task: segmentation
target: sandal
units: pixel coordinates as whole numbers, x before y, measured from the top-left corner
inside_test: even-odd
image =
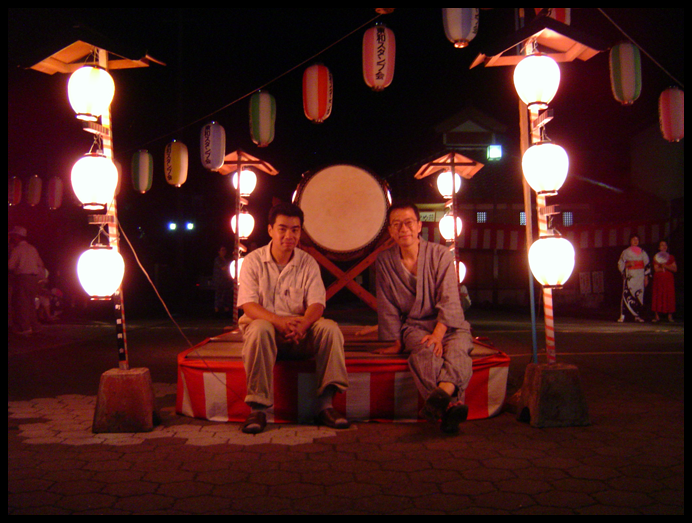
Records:
[[[263,411],[252,411],[243,425],[241,429],[243,433],[250,434],[257,434],[262,432],[266,427],[266,413]]]
[[[424,405],[421,411],[421,415],[427,420],[434,423],[443,417],[451,401],[451,396],[438,386],[436,389],[434,389],[426,400]]]

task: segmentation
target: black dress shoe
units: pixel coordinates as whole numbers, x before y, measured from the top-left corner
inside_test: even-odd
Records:
[[[315,419],[316,423],[325,426],[336,429],[345,429],[350,427],[350,422],[334,408],[328,408],[319,412]]]
[[[459,427],[460,423],[466,420],[468,415],[468,406],[460,404],[450,406],[442,417],[441,428],[442,431],[449,434],[455,434],[459,432]]]

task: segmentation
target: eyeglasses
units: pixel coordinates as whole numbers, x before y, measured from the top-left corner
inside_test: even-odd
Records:
[[[414,230],[414,228],[418,222],[417,220],[411,219],[407,219],[402,222],[400,221],[395,221],[390,224],[390,225],[394,230],[399,231],[404,225],[407,229],[411,230]]]

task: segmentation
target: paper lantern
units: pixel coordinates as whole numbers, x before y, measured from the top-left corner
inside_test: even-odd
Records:
[[[27,187],[27,203],[31,206],[36,206],[40,202],[42,189],[42,180],[36,175],[32,175],[29,179]]]
[[[467,268],[463,262],[459,261],[457,264],[458,281],[461,284],[465,278],[467,272]]]
[[[143,194],[147,192],[152,187],[153,173],[153,156],[146,150],[139,150],[133,154],[131,167],[132,183],[135,190]]]
[[[624,105],[631,105],[641,95],[641,65],[640,52],[638,47],[630,42],[622,42],[614,45],[610,52],[610,78],[613,95],[617,101]]]
[[[22,190],[22,180],[16,177],[9,178],[8,183],[8,205],[13,206],[17,205],[21,202]]]
[[[174,141],[166,145],[165,152],[165,165],[164,165],[166,181],[170,184],[179,187],[186,181],[188,170],[188,149],[182,142]]]
[[[253,94],[250,100],[249,106],[250,120],[250,131],[253,142],[260,147],[265,147],[273,141],[275,130],[276,108],[275,98],[269,92],[260,91]]]
[[[51,210],[55,210],[61,207],[63,195],[63,182],[61,178],[56,175],[49,180],[47,196],[47,202],[48,206]]]
[[[240,196],[245,197],[249,196],[254,190],[256,186],[257,180],[256,174],[252,170],[246,169],[241,170],[240,183]],[[232,182],[234,189],[238,190],[238,175],[236,171],[232,178]]]
[[[236,264],[235,260],[232,260],[229,265],[229,270],[231,278],[234,279],[236,278],[235,266]],[[238,260],[238,275],[239,275],[242,268],[243,260],[244,262],[244,257],[240,257]]]
[[[533,54],[525,57],[516,65],[513,78],[516,90],[521,100],[530,108],[545,109],[555,96],[560,83],[560,68],[553,58],[542,54]]]
[[[659,98],[659,119],[661,131],[665,139],[670,142],[677,142],[684,138],[684,91],[675,87],[671,87],[662,92]]]
[[[439,223],[439,227],[440,233],[445,240],[450,241],[454,239],[454,218],[451,214],[447,214],[441,219]],[[462,230],[462,221],[460,217],[456,217],[456,235],[459,236]]]
[[[390,85],[394,77],[396,43],[394,34],[392,30],[383,25],[379,24],[366,30],[363,39],[362,59],[363,63],[363,73],[365,82],[373,91],[381,91]]]
[[[330,116],[332,108],[333,94],[333,81],[331,73],[327,67],[322,64],[313,64],[304,71],[303,80],[303,102],[304,112],[307,118],[316,123],[322,123]]]
[[[437,182],[437,186],[438,190],[443,197],[447,199],[451,198],[453,194],[457,193],[461,186],[461,178],[459,174],[455,172],[454,179],[454,186],[452,182],[452,175],[451,171],[444,171],[438,175]]]
[[[101,153],[89,153],[76,162],[71,171],[71,181],[74,193],[80,201],[84,209],[98,211],[105,209],[112,202],[118,183],[118,171],[112,160]]]
[[[224,164],[226,141],[225,129],[217,122],[210,122],[202,128],[200,136],[200,152],[202,165],[207,169],[211,171],[218,171]]]
[[[522,167],[525,179],[534,191],[540,194],[556,194],[563,184],[566,179],[569,167],[569,160],[567,154],[563,148],[553,143],[546,142],[544,143],[539,143],[528,148],[524,154],[522,160]]]
[[[479,16],[479,8],[442,8],[444,29],[447,39],[454,44],[455,48],[465,48],[474,39],[478,32]]]
[[[251,214],[241,210],[240,215],[239,224],[240,222],[239,237],[241,239],[247,239],[253,231],[254,227],[254,219]],[[231,227],[234,233],[236,233],[236,215],[234,215],[231,220]]]
[[[115,88],[113,80],[109,73],[103,68],[93,65],[85,65],[74,72],[70,77],[68,84],[68,96],[70,103],[78,118],[87,121],[95,121],[109,110],[110,104],[113,98]]]
[[[89,296],[93,299],[106,299],[112,296],[121,285],[124,274],[124,260],[118,251],[108,246],[93,246],[82,254],[78,260],[77,271],[80,283]]]
[[[532,244],[529,250],[529,264],[532,272],[537,281],[542,285],[546,287],[561,287],[569,278],[574,268],[575,262],[575,252],[574,248],[570,242],[564,238],[560,237],[549,237],[545,238],[541,238]]]

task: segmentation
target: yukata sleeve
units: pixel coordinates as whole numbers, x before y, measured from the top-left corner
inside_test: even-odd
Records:
[[[396,304],[391,276],[384,258],[378,257],[376,264],[376,289],[378,321],[378,334],[379,340],[384,341],[400,340],[402,323],[401,320],[401,313]]]

